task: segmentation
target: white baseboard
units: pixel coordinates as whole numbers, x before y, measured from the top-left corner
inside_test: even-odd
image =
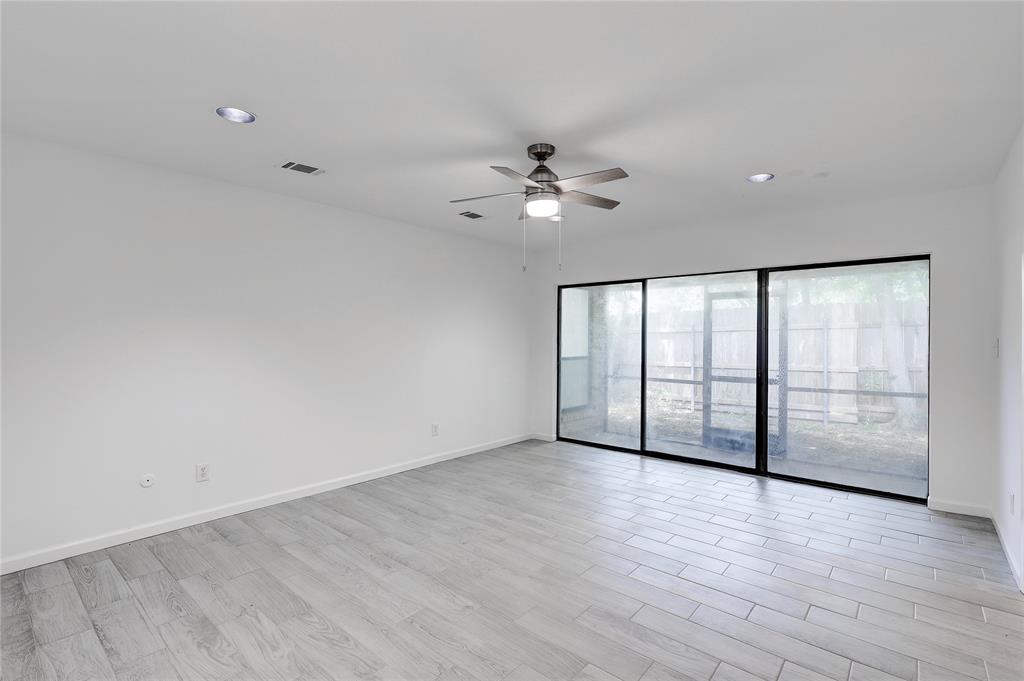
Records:
[[[555,435],[549,434],[534,433],[530,435],[530,439],[534,439],[549,442],[553,442],[557,439]]]
[[[927,500],[927,507],[934,510],[986,518],[991,518],[991,511],[988,507],[951,500],[936,499],[935,497],[929,496]]]
[[[1003,551],[1007,558],[1010,568],[1019,590],[1024,592],[1024,571],[1022,571],[1022,566],[1018,565],[1013,552],[1009,550],[1009,546],[997,520],[993,514],[992,520]]]
[[[539,437],[534,434],[526,434],[439,453],[376,469],[256,497],[200,511],[108,533],[35,551],[4,557],[0,565],[0,574],[5,574],[85,553],[152,536],[271,505],[336,489],[432,464]]]
[[[1010,550],[1004,534],[990,508],[977,505],[945,500],[939,500],[929,496],[927,505],[931,509],[954,513],[987,518],[991,519],[1010,568],[1019,590],[1024,591],[1024,570],[1017,563],[1014,552]]]

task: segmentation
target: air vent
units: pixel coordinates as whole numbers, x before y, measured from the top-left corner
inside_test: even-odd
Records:
[[[484,217],[481,214],[470,211],[465,211],[458,214],[467,218],[475,220]]]
[[[289,169],[306,174],[317,175],[325,173],[324,169],[319,168],[295,162],[289,162],[281,166],[284,169]]]

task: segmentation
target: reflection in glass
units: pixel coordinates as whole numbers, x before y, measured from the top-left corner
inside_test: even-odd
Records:
[[[561,289],[559,433],[561,437],[636,449],[640,449],[640,383],[642,300],[642,284],[631,283]]]
[[[928,320],[929,264],[924,260],[769,273],[768,404],[769,452],[768,469],[772,472],[923,498],[927,495],[928,407]]]
[[[757,326],[757,272],[733,273],[649,280],[647,296],[647,368],[646,437],[648,450],[753,468],[755,461]]]

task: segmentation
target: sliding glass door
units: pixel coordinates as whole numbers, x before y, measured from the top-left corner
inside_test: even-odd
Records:
[[[559,382],[559,434],[561,438],[640,450],[641,376],[642,282],[630,283],[567,288],[562,290],[560,302]]]
[[[735,273],[658,279],[648,282],[647,292],[646,375],[646,450],[752,468],[755,464],[757,325],[757,272]]]
[[[925,257],[758,270],[561,287],[559,293],[558,438],[653,455],[748,469],[761,474],[917,499],[927,497],[929,260]]]
[[[928,314],[929,268],[926,260],[769,272],[769,428],[773,436],[768,459],[769,472],[922,498],[927,495],[928,413]]]

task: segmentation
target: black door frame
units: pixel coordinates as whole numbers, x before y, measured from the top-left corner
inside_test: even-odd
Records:
[[[754,474],[768,478],[811,484],[821,487],[923,504],[927,502],[927,490],[924,498],[884,491],[772,472],[768,468],[769,439],[767,412],[769,383],[768,358],[769,275],[774,272],[807,270],[914,261],[929,262],[928,377],[930,387],[931,297],[930,254],[914,255],[750,269],[731,270],[559,285],[557,291],[556,342],[556,440],[615,451]],[[755,433],[755,464],[751,467],[649,450],[646,443],[647,399],[647,289],[649,281],[665,279],[736,273],[757,273],[757,321]],[[564,289],[596,287],[639,283],[641,290],[640,372],[640,448],[632,448],[591,442],[561,436],[561,359],[562,293]],[[928,414],[929,436],[926,466],[929,473],[925,488],[930,487],[930,393],[929,389]]]

